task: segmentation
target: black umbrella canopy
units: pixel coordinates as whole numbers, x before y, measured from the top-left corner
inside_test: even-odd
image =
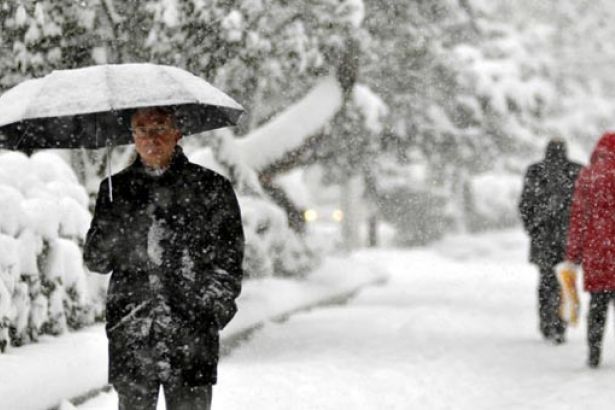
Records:
[[[96,66],[73,70],[55,71],[44,78],[26,81],[9,90],[0,97],[0,148],[19,150],[29,150],[43,148],[95,148],[128,144],[132,142],[130,118],[137,108],[163,106],[171,108],[184,136],[219,128],[236,125],[244,109],[231,98],[202,79],[176,67],[147,64],[121,64]]]

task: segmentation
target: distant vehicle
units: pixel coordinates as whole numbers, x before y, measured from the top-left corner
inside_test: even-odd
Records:
[[[308,223],[328,223],[326,222],[339,224],[344,220],[344,215],[343,211],[334,207],[320,206],[316,206],[318,207],[309,208],[304,211],[304,220]]]

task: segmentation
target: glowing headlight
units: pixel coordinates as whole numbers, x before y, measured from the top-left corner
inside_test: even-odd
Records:
[[[337,222],[341,222],[343,220],[344,216],[343,211],[339,210],[335,210],[334,212],[333,210],[332,216],[333,220]]]
[[[316,210],[310,209],[306,210],[305,209],[304,216],[305,221],[310,222],[311,222],[315,221],[318,217]]]

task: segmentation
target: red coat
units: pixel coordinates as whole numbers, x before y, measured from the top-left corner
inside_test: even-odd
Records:
[[[583,265],[585,290],[590,292],[615,291],[615,133],[607,133],[602,136],[593,152],[590,164],[581,171],[575,185],[567,244],[567,260]]]

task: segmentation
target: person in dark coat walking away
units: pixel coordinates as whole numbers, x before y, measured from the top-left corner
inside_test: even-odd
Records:
[[[519,208],[521,218],[525,229],[530,237],[530,262],[536,264],[540,273],[538,296],[539,325],[541,333],[546,339],[558,344],[565,341],[566,323],[559,317],[560,289],[554,267],[564,260],[565,255],[569,215],[575,181],[582,166],[567,159],[566,146],[563,140],[553,139],[547,145],[544,159],[530,166],[526,173]]]
[[[137,158],[128,168],[101,182],[93,219],[86,238],[83,259],[91,271],[111,274],[107,298],[107,317],[106,330],[109,342],[109,381],[118,393],[120,410],[156,409],[159,387],[163,385],[167,410],[210,409],[212,396],[212,385],[216,383],[219,348],[219,332],[231,319],[237,310],[235,302],[241,289],[244,242],[240,210],[230,182],[212,171],[189,162],[178,145],[181,134],[171,110],[164,108],[138,109],[132,116],[131,123]],[[109,183],[113,192],[109,196]]]
[[[606,133],[601,137],[592,154],[590,164],[582,170],[576,183],[572,207],[566,257],[567,261],[583,267],[584,289],[590,293],[590,301],[588,317],[588,365],[593,368],[599,367],[603,337],[609,303],[615,302],[615,133]]]

